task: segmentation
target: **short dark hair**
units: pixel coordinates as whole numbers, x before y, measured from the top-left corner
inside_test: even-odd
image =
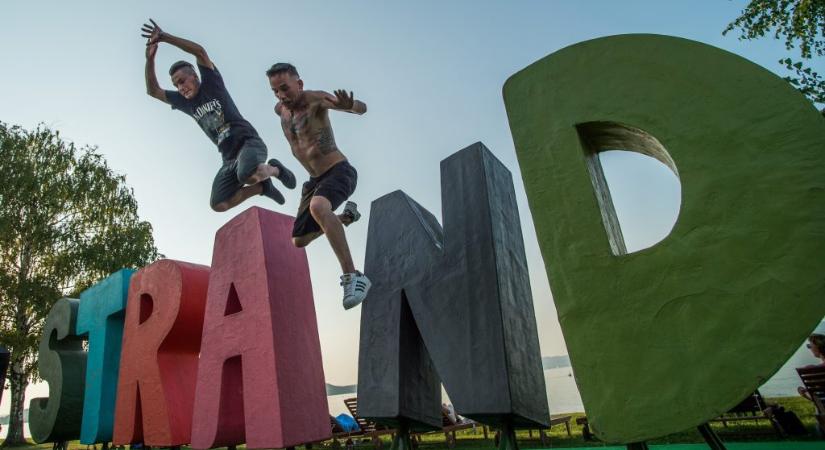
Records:
[[[193,72],[194,74],[194,68],[192,64],[186,61],[181,60],[176,62],[170,67],[169,71],[169,75],[171,76],[178,70],[183,68],[187,68]]]
[[[825,335],[819,334],[811,334],[808,339],[811,344],[817,348],[821,355],[825,355]]]
[[[297,77],[300,77],[295,66],[289,63],[285,63],[281,62],[273,65],[266,72],[267,77],[271,77],[284,72]]]

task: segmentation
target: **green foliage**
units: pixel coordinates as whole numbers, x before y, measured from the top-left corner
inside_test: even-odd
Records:
[[[724,35],[735,29],[741,30],[740,40],[752,40],[772,34],[775,39],[783,39],[787,50],[798,49],[803,60],[825,55],[825,0],[751,0],[738,18],[729,24],[723,32]],[[794,74],[785,78],[812,101],[821,104],[825,103],[825,79],[800,62],[795,62],[788,59],[778,61]]]
[[[54,302],[63,296],[74,296],[100,279],[123,267],[141,267],[158,258],[150,224],[139,219],[132,189],[126,186],[124,176],[115,174],[95,148],[77,149],[72,143],[62,140],[59,133],[42,126],[30,131],[0,122],[0,278],[0,343],[11,350],[10,378],[13,391],[36,376],[36,353],[44,320]],[[12,418],[18,406],[13,398]]]
[[[785,79],[815,103],[825,104],[825,78],[815,72],[809,67],[804,67],[801,62],[794,62],[789,58],[778,61],[782,64],[784,64],[787,70],[794,73],[796,76],[787,76]]]

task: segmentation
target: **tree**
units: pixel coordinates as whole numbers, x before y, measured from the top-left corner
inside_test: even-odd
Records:
[[[784,39],[787,50],[798,48],[802,58],[808,60],[825,55],[825,0],[751,0],[739,17],[725,28],[723,35],[735,29],[741,29],[740,40],[752,40],[772,33],[775,39]],[[825,103],[825,78],[802,63],[785,57],[778,62],[794,74],[785,78],[813,102],[820,104]]]
[[[8,434],[3,446],[13,446],[25,443],[22,431],[25,389],[29,382],[37,379],[36,352],[44,320],[54,302],[63,296],[75,296],[98,280],[123,267],[141,267],[158,258],[150,224],[139,219],[133,191],[125,185],[125,177],[114,173],[95,148],[76,149],[73,143],[62,140],[58,132],[42,126],[30,131],[0,122],[0,261],[0,343],[10,350],[11,358],[8,377],[11,387],[11,413]]]

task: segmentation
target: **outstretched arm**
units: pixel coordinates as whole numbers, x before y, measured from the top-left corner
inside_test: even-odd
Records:
[[[178,37],[165,32],[150,18],[151,24],[144,24],[142,28],[143,33],[142,36],[148,38],[147,46],[163,42],[170,44],[177,47],[186,52],[195,56],[198,64],[206,67],[210,69],[214,69],[214,65],[211,61],[206,51],[203,47],[196,43],[183,38]]]
[[[325,92],[322,93],[323,97],[321,103],[324,108],[348,112],[361,115],[367,111],[367,107],[365,103],[359,100],[355,100],[352,92],[347,93],[347,90],[336,90],[334,96]]]
[[[157,49],[157,43],[147,45],[146,52],[145,79],[146,81],[147,94],[155,98],[164,102],[169,103],[166,97],[165,91],[160,86],[157,79],[155,71],[155,64],[154,60]]]

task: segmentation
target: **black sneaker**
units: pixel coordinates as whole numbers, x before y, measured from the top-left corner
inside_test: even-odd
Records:
[[[350,223],[345,225],[348,226],[355,222],[359,220],[361,216],[357,209],[357,204],[351,201],[347,201],[344,209],[342,212],[342,214],[350,219]]]
[[[273,158],[268,161],[268,164],[279,169],[279,174],[276,178],[282,182],[284,186],[290,189],[294,189],[296,186],[296,179],[293,173],[283,165],[276,159]]]
[[[275,186],[271,179],[267,179],[259,183],[262,185],[262,191],[260,195],[262,195],[270,198],[279,204],[283,205],[285,202],[285,198]]]

